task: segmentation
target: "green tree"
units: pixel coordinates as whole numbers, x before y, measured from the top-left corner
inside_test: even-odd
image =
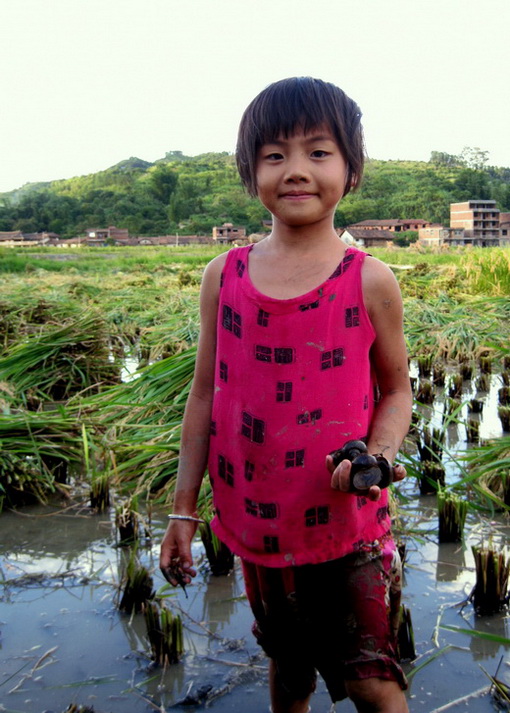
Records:
[[[175,170],[166,164],[159,164],[150,168],[147,175],[147,183],[150,193],[158,200],[168,206],[169,201],[177,186],[178,182],[178,175]]]

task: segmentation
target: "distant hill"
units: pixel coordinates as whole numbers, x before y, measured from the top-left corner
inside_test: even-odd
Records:
[[[0,231],[19,230],[26,232],[51,231],[67,238],[82,234],[88,229],[115,225],[120,228],[127,228],[132,235],[156,235],[181,233],[210,234],[213,226],[227,221],[246,226],[249,233],[260,231],[262,222],[269,215],[258,201],[249,197],[240,184],[233,156],[227,153],[206,153],[192,158],[179,151],[171,151],[153,163],[133,156],[97,173],[46,183],[28,184],[14,191],[0,195]],[[345,197],[337,208],[336,225],[343,226],[367,219],[418,218],[448,224],[450,203],[470,199],[494,198],[501,210],[510,211],[510,168],[484,166],[478,154],[470,155],[470,160],[434,151],[429,162],[367,160],[362,189]]]

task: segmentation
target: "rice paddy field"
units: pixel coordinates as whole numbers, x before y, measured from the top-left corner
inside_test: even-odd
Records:
[[[165,585],[156,564],[179,455],[180,424],[193,370],[198,326],[198,293],[203,267],[221,248],[186,247],[77,249],[0,252],[0,711],[102,713],[178,710],[267,711],[267,665],[250,634],[251,619],[238,566],[205,529],[194,545],[200,573],[186,592]],[[412,713],[509,710],[508,553],[510,493],[510,250],[501,249],[460,249],[441,254],[398,248],[373,253],[392,267],[402,288],[411,377],[416,401],[412,427],[400,454],[409,478],[392,489],[394,529],[406,558],[401,653],[409,680],[409,708]],[[330,703],[321,683],[311,709],[329,711]],[[207,520],[210,508],[206,482],[200,511]],[[338,713],[354,710],[347,701],[336,705]]]

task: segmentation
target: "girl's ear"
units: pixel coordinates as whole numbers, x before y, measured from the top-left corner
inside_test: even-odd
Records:
[[[347,172],[346,179],[344,189],[344,196],[357,186],[358,182],[358,178],[357,174],[351,169],[350,165]]]

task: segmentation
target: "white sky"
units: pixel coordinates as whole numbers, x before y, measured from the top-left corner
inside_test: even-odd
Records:
[[[251,99],[268,83],[288,76],[311,75],[338,84],[359,103],[363,112],[368,153],[372,158],[429,160],[431,150],[460,153],[465,145],[489,151],[491,165],[510,166],[510,0],[0,0],[0,192],[31,182],[65,178],[101,170],[133,155],[151,162],[173,149],[192,155],[208,151],[233,151],[240,114]]]

